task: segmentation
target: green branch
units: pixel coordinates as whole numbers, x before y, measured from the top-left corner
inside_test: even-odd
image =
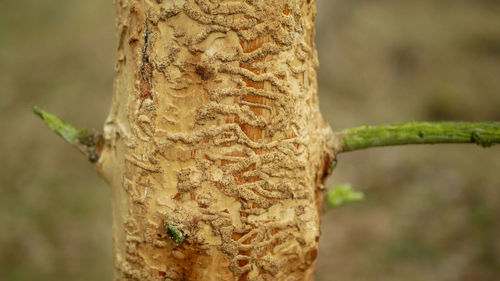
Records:
[[[477,123],[455,122],[408,122],[410,123],[386,125],[357,127],[343,130],[337,133],[339,141],[334,149],[336,154],[346,152],[364,149],[373,147],[416,144],[466,143],[474,143],[484,147],[488,147],[500,143],[500,122],[485,122]]]
[[[67,123],[63,121],[56,116],[45,111],[37,106],[33,106],[33,110],[35,114],[39,116],[51,130],[60,136],[70,144],[75,145],[78,138],[86,133],[86,130],[84,129],[79,130]]]
[[[94,164],[98,161],[102,144],[102,136],[99,134],[89,134],[85,128],[81,129],[77,129],[71,125],[63,121],[56,116],[45,111],[37,106],[33,106],[34,113],[40,117],[51,130],[60,136],[66,141],[77,148],[81,152],[86,155],[89,160]]]

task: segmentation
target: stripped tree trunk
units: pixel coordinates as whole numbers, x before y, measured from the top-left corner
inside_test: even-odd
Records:
[[[104,129],[105,145],[98,164],[99,171],[112,187],[115,260],[115,280],[313,280],[320,232],[321,188],[332,161],[333,134],[320,115],[317,94],[316,69],[318,64],[314,38],[315,0],[116,0],[118,42],[115,87],[112,107]],[[167,234],[167,227],[186,239]]]

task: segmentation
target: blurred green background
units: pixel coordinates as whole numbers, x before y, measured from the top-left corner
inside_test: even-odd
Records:
[[[22,0],[0,2],[0,129],[2,133],[0,152],[3,159],[0,172],[0,280],[111,280],[112,263],[110,191],[83,157],[46,129],[31,112],[31,105],[37,104],[78,126],[100,129],[109,108],[114,71],[114,8],[110,1],[96,0]],[[328,182],[329,186],[350,182],[367,196],[363,202],[332,210],[324,215],[317,281],[400,280],[500,280],[500,147],[482,149],[472,145],[433,146],[382,148],[341,155],[338,166]],[[321,108],[326,120],[336,129],[361,125],[414,120],[500,120],[500,1],[492,0],[331,0],[318,0],[317,42],[320,60],[319,76]]]

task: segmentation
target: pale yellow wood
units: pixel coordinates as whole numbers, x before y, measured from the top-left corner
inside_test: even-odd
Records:
[[[112,107],[105,125],[105,145],[98,166],[99,171],[112,187],[116,280],[250,280],[278,280],[313,281],[318,244],[323,181],[333,160],[333,134],[320,115],[317,94],[316,70],[318,63],[314,40],[315,1],[258,0],[236,1],[204,0],[116,0],[118,41],[115,88]],[[179,246],[166,235],[165,223],[174,224],[187,234],[187,240]]]

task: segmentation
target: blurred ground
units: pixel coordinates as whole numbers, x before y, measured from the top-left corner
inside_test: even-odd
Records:
[[[3,160],[0,175],[0,280],[110,280],[112,272],[110,205],[108,189],[85,159],[47,130],[31,112],[30,105],[37,104],[77,125],[100,129],[107,112],[111,97],[114,57],[114,10],[110,1],[94,0],[79,1],[73,0],[0,1],[0,129],[3,134],[0,149]],[[347,182],[364,191],[367,198],[364,202],[333,210],[324,215],[317,281],[411,280],[498,280],[500,273],[500,146],[486,150],[470,145],[447,145],[443,146],[403,147],[362,151],[340,156],[339,165],[328,182],[330,186]],[[335,130],[359,125],[414,120],[500,120],[500,0],[378,0],[318,0],[318,47],[321,65],[319,71],[321,109]]]

